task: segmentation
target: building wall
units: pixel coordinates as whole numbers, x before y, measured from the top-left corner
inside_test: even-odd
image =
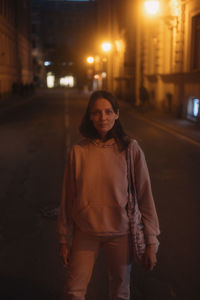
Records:
[[[107,58],[107,63],[104,65],[102,70],[107,72],[107,77],[104,88],[108,89],[116,94],[121,97],[127,97],[130,91],[127,82],[130,78],[127,78],[127,73],[125,69],[125,57],[127,46],[126,16],[127,0],[122,1],[120,0],[97,0],[97,14],[98,26],[97,37],[96,41],[97,46],[96,50],[101,60],[102,59]],[[106,41],[112,43],[112,50],[108,53],[104,53],[101,48],[101,44]]]
[[[44,56],[42,44],[41,29],[41,21],[40,6],[41,4],[37,1],[33,0],[32,3],[31,21],[32,25],[31,40],[32,38],[32,58],[33,78],[34,86],[41,87],[46,85],[46,73],[44,65]]]
[[[166,111],[172,112],[178,116],[186,118],[188,105],[192,98],[196,98],[200,99],[200,61],[199,57],[200,49],[200,2],[196,0],[189,0],[185,1],[177,0],[164,0],[160,11],[160,15],[149,18],[148,16],[141,13],[142,17],[142,21],[138,25],[138,31],[143,33],[137,40],[137,44],[139,55],[137,81],[138,89],[142,81],[148,90],[150,97],[150,101],[157,107]],[[138,102],[140,104],[139,94],[137,92]],[[137,2],[142,4],[142,0]]]
[[[23,0],[19,1],[19,0],[13,1],[15,0],[4,1],[6,0],[0,0],[0,96],[4,97],[9,94],[12,90],[13,83],[19,83],[26,84],[31,83],[32,79],[31,66],[31,45],[29,39],[29,8],[29,1]]]

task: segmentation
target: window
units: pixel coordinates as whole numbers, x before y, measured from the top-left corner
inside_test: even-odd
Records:
[[[199,99],[193,99],[193,115],[194,117],[198,117],[199,111]]]
[[[190,96],[188,100],[187,111],[187,118],[193,121],[197,121],[199,119],[200,107],[200,99],[196,97],[192,96],[191,97]]]
[[[192,24],[192,70],[200,70],[200,54],[199,56],[200,50],[200,14],[196,15],[198,16],[193,17]]]

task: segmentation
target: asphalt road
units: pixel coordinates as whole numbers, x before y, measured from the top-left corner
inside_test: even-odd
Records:
[[[148,121],[139,120],[134,118],[134,113],[129,109],[125,108],[122,113],[122,120],[128,131],[138,140],[144,151],[147,160],[152,182],[153,192],[159,217],[161,230],[159,256],[159,263],[152,275],[150,281],[153,281],[155,285],[155,297],[152,299],[165,299],[167,294],[173,299],[195,300],[200,299],[199,285],[200,281],[199,270],[200,261],[199,257],[200,249],[200,220],[199,215],[200,203],[199,190],[200,156],[200,147],[183,139],[174,132],[169,133],[155,126],[150,125]],[[142,289],[145,290],[145,281]]]
[[[53,90],[43,92],[22,106],[17,107],[0,116],[0,138],[1,142],[0,153],[0,291],[0,299],[43,299],[56,300],[60,299],[64,282],[65,271],[58,256],[58,250],[56,230],[56,224],[66,150],[80,138],[78,127],[87,102],[88,96],[72,91]],[[199,269],[200,237],[199,198],[200,148],[182,139],[174,133],[169,133],[137,117],[127,104],[121,103],[120,118],[127,132],[138,140],[145,153],[151,175],[153,191],[161,227],[160,248],[158,256],[159,262],[154,271],[150,273],[145,272],[136,266],[133,268],[131,300],[166,300],[170,299],[185,300],[196,300],[200,298],[199,286],[200,282]],[[108,300],[107,273],[103,255],[100,253],[88,291],[87,300]]]

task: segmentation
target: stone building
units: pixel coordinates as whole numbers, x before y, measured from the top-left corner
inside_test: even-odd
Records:
[[[97,34],[97,40],[99,49],[102,42],[105,41],[109,41],[112,46],[111,50],[105,55],[102,50],[97,51],[100,58],[107,59],[107,68],[103,65],[107,72],[107,83],[106,88],[114,92],[119,97],[127,100],[134,104],[136,101],[136,59],[137,61],[136,52],[136,22],[137,12],[136,8],[137,4],[135,0],[97,0],[98,29]]]
[[[144,13],[144,1],[138,0],[137,37],[137,54],[138,58],[137,63],[137,100],[139,104],[139,86],[144,85],[149,93],[149,101],[155,106],[167,112],[172,113],[181,118],[188,118],[192,120],[199,120],[200,78],[200,2],[197,0],[169,0],[157,1],[161,4],[158,12],[151,16]]]
[[[32,44],[32,55],[33,75],[33,81],[36,87],[44,87],[46,84],[46,75],[44,63],[44,53],[42,41],[41,30],[41,10],[40,12],[41,3],[40,1],[32,0],[31,4],[32,8],[31,13],[31,18],[32,32],[31,36]]]
[[[97,0],[97,28],[96,47],[96,51],[98,62],[97,75],[100,80],[103,80],[103,87],[109,90],[114,92],[119,96],[126,96],[128,93],[129,89],[130,88],[126,89],[127,82],[127,78],[125,69],[124,60],[126,48],[126,41],[125,36],[126,32],[125,11],[127,1],[115,0]],[[101,47],[104,42],[110,44],[110,48],[108,51],[104,51]],[[102,74],[104,75],[102,79]]]
[[[28,84],[32,82],[31,57],[30,29],[30,4],[28,0],[0,0],[0,94],[1,98],[4,98],[11,93],[14,85],[19,84]]]
[[[109,40],[112,44],[112,49],[107,56],[107,70],[108,74],[107,83],[107,88],[136,105],[140,105],[144,100],[148,101],[150,106],[157,108],[181,118],[187,118],[195,121],[200,119],[199,115],[200,87],[200,1],[194,0],[97,0],[98,18],[98,42],[105,40]],[[151,10],[157,6],[159,8],[157,12]],[[145,5],[150,11],[145,10]],[[117,44],[122,46],[117,48]]]

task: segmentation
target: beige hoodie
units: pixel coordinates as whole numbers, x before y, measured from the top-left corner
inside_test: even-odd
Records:
[[[104,143],[98,140],[92,141],[88,139],[84,139],[80,143],[73,146],[71,150],[67,161],[63,185],[63,189],[58,226],[59,239],[60,243],[67,243],[68,238],[72,225],[79,228],[80,230],[96,236],[116,236],[127,234],[129,230],[129,223],[126,210],[126,206],[128,198],[127,192],[128,188],[127,171],[126,155],[125,151],[119,153],[118,146],[113,138]],[[156,237],[159,233],[159,225],[151,190],[151,186],[148,171],[143,153],[136,140],[131,140],[131,146],[130,146],[132,158],[132,172],[135,176],[139,207],[141,211],[144,224],[145,237],[148,244],[159,244]]]

